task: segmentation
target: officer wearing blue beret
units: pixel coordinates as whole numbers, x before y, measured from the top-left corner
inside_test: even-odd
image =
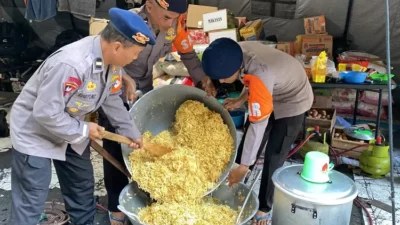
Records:
[[[264,162],[259,194],[259,209],[253,220],[253,225],[266,225],[271,221],[274,190],[274,185],[271,178],[276,169],[283,165],[292,145],[301,129],[305,114],[311,107],[314,99],[312,88],[305,73],[303,66],[292,56],[276,49],[255,41],[236,42],[228,38],[219,38],[211,43],[203,53],[202,63],[205,73],[213,79],[217,79],[222,83],[232,83],[239,79],[245,87],[239,98],[228,98],[223,103],[226,109],[231,110],[238,108],[246,102],[248,103],[249,117],[245,126],[245,132],[238,149],[238,156],[235,161],[240,165],[232,170],[227,178],[231,185],[243,181],[249,169],[253,168],[259,156],[264,152]]]
[[[121,68],[137,58],[140,52],[148,45],[155,45],[155,40],[146,23],[137,15],[129,11],[114,8],[109,11],[111,21],[100,35],[87,37],[64,47],[58,50],[46,59],[27,83],[12,108],[11,113],[12,165],[12,203],[10,225],[35,225],[39,222],[47,196],[52,175],[52,160],[56,171],[67,211],[74,225],[92,225],[96,211],[96,201],[94,197],[94,178],[90,155],[89,140],[102,139],[102,132],[104,128],[95,123],[83,121],[85,116],[101,107],[119,134],[129,137],[132,141],[130,147],[139,149],[142,145],[141,135],[130,115],[126,110],[120,97],[123,72]]]

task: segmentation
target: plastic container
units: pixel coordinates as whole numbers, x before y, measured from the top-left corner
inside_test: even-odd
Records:
[[[320,53],[314,64],[312,68],[312,78],[313,82],[318,83],[325,83],[327,71],[327,56],[325,51],[324,51]]]
[[[370,74],[371,79],[378,81],[386,81],[387,83],[388,79],[388,75],[386,74],[378,74],[374,73],[376,74]],[[391,74],[391,78],[395,77],[393,76],[395,75]]]
[[[339,75],[339,78],[343,79],[343,80],[345,83],[356,84],[364,83],[368,75],[368,73],[366,72],[346,71],[345,72],[341,72]]]
[[[329,181],[329,177],[328,172],[333,169],[333,164],[329,162],[329,156],[326,154],[320,152],[314,151],[306,154],[303,169],[301,173],[301,177],[306,180],[310,182],[319,183],[324,183]]]
[[[245,116],[245,112],[241,110],[234,110],[229,112],[231,116],[236,128],[242,128],[244,124]]]

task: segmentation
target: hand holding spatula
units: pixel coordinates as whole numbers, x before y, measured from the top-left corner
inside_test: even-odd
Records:
[[[156,144],[147,143],[143,145],[144,149],[148,151],[153,155],[158,157],[168,153],[172,151],[172,149],[166,147],[158,144]],[[105,131],[102,132],[102,136],[105,140],[106,139],[120,143],[130,145],[132,142],[132,140],[128,138],[121,135],[116,134],[111,132]]]

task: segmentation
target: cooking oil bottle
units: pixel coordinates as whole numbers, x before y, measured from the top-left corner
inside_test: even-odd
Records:
[[[327,56],[325,51],[322,51],[319,55],[314,64],[312,70],[312,78],[313,82],[318,83],[325,83],[327,71]]]

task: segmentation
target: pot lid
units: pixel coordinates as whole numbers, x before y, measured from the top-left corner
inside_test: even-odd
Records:
[[[345,175],[339,172],[332,170],[329,173],[330,182],[324,183],[314,183],[304,180],[300,175],[304,166],[302,165],[293,165],[279,168],[273,175],[272,180],[276,188],[293,197],[299,199],[309,202],[311,202],[322,205],[335,205],[347,203],[355,199],[358,193],[355,182]]]
[[[363,140],[367,141],[375,139],[375,132],[371,130],[367,129],[366,129],[363,127],[350,127],[344,129],[344,133],[348,136],[356,139]]]

